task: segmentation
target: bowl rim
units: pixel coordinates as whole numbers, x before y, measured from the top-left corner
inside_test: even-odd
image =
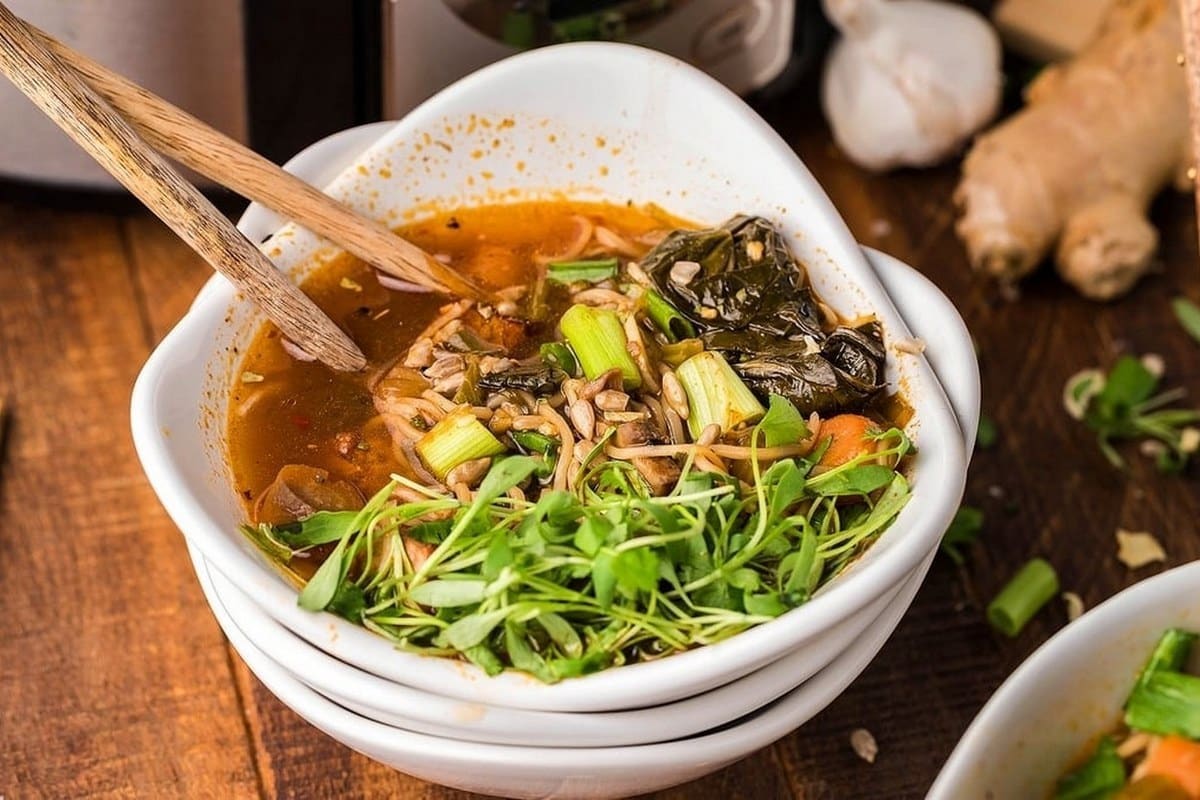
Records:
[[[1103,650],[1113,637],[1112,631],[1127,627],[1122,623],[1136,615],[1135,610],[1160,607],[1164,601],[1194,595],[1200,584],[1200,560],[1170,569],[1137,582],[1109,598],[1066,625],[1043,643],[1010,674],[975,716],[930,787],[926,800],[952,800],[962,796],[962,786],[974,787],[969,783],[977,754],[987,751],[995,743],[991,733],[1003,722],[1005,716],[1042,682],[1054,679],[1056,662],[1070,655]],[[1120,712],[1120,708],[1113,708],[1114,720]],[[1131,684],[1136,677],[1132,674],[1127,677]],[[1094,731],[1093,736],[1104,732]]]
[[[958,505],[965,482],[966,458],[958,438],[958,428],[943,392],[924,358],[918,357],[914,366],[927,388],[928,405],[920,410],[923,435],[940,437],[937,462],[928,457],[916,468],[925,474],[925,508],[911,512],[907,532],[884,557],[856,566],[803,607],[719,643],[652,662],[629,665],[550,685],[513,680],[512,672],[484,680],[481,673],[456,688],[464,699],[478,699],[481,684],[502,685],[507,705],[550,710],[596,710],[616,708],[613,701],[644,705],[686,695],[698,680],[694,673],[705,673],[708,689],[761,666],[855,612],[888,587],[897,585],[935,546]],[[170,392],[164,377],[176,355],[188,352],[209,326],[222,318],[234,297],[232,286],[215,278],[198,296],[192,308],[151,354],[133,390],[132,415],[135,445],[151,483],[169,513],[189,541],[196,543],[215,564],[239,586],[253,586],[265,568],[205,514],[193,489],[177,478],[157,420],[157,395]],[[547,48],[515,56],[487,67],[441,92],[396,125],[397,129],[459,91],[525,71],[542,69],[563,58],[617,60],[630,69],[670,69],[713,103],[740,114],[774,158],[786,164],[810,208],[805,213],[820,213],[837,231],[838,244],[850,234],[826,195],[788,145],[749,107],[708,76],[670,57],[637,47],[602,43],[588,43]],[[389,645],[388,675],[411,674],[421,662],[448,661],[395,651],[385,640],[328,614],[315,615],[338,632],[336,656],[362,664],[354,651],[376,641]],[[264,595],[255,594],[271,614],[304,638],[330,652],[294,612],[294,593],[290,609]],[[875,310],[893,332],[906,333],[903,321],[861,255],[864,266],[863,283],[873,281],[882,304]],[[680,679],[691,668],[692,684]]]

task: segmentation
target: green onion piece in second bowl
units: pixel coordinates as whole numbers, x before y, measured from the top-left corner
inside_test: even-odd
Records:
[[[1052,566],[1042,558],[1034,558],[1022,567],[987,607],[987,617],[990,624],[1006,636],[1015,637],[1041,607],[1057,594],[1059,587],[1058,578]]]

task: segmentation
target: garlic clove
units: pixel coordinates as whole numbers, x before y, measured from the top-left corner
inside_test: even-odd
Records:
[[[855,163],[874,170],[935,164],[955,152],[993,116],[999,104],[1002,85],[1000,42],[987,20],[971,10],[935,0],[824,0],[826,13],[843,35],[828,57],[822,85],[822,103],[837,143]]]

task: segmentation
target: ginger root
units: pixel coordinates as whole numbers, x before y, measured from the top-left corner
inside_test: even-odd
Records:
[[[1094,41],[1071,61],[1045,69],[1027,90],[1027,107],[979,138],[965,158],[955,198],[963,213],[956,227],[974,267],[1004,281],[1014,281],[1033,270],[1057,243],[1055,258],[1060,274],[1086,297],[1099,300],[1113,299],[1129,290],[1146,271],[1159,240],[1145,213],[1152,197],[1174,177],[1182,189],[1192,160],[1188,137],[1188,110],[1184,71],[1177,62],[1182,46],[1180,13],[1175,0],[1117,0]]]

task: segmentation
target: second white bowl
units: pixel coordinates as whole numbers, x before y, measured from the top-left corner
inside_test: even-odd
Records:
[[[1056,780],[1083,756],[1086,748],[1118,725],[1125,700],[1162,632],[1171,626],[1200,631],[1200,561],[1156,575],[1126,589],[1067,625],[1038,649],[1001,686],[970,725],[930,790],[926,800],[958,800],[962,798],[993,798],[999,800],[1051,797]]]

